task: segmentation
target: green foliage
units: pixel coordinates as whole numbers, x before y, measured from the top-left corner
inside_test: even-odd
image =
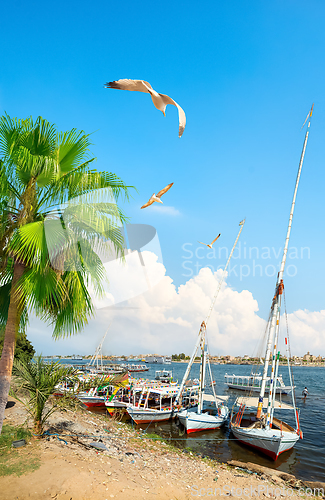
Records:
[[[17,261],[24,265],[25,272],[16,290],[20,301],[20,331],[25,331],[28,319],[28,311],[32,310],[42,319],[54,325],[54,337],[74,334],[82,329],[94,311],[87,285],[91,283],[95,293],[100,297],[103,292],[103,280],[107,279],[104,267],[95,250],[103,250],[105,241],[110,240],[116,253],[122,257],[124,241],[121,227],[126,218],[115,202],[122,194],[128,199],[128,187],[113,173],[99,172],[90,167],[95,159],[89,156],[90,136],[75,129],[59,133],[54,125],[39,117],[34,121],[31,117],[24,120],[11,118],[6,114],[0,118],[0,328],[6,324],[14,265]]]
[[[183,360],[190,359],[190,357],[185,355],[184,353],[179,353],[181,354],[173,354],[172,356],[172,360],[177,361]]]
[[[19,336],[16,342],[15,353],[14,358],[20,360],[25,359],[30,360],[32,359],[35,353],[35,349],[31,343],[27,338],[25,333],[23,331]],[[0,355],[1,355],[3,347],[3,336],[0,342]]]
[[[55,391],[55,387],[60,383],[64,382],[67,377],[72,378],[76,375],[76,370],[72,367],[66,367],[58,362],[45,362],[40,355],[29,361],[25,359],[14,361],[13,373],[18,389],[15,397],[24,404],[28,412],[33,419],[35,431],[41,435],[45,422],[56,409],[58,405],[53,401],[48,401]]]

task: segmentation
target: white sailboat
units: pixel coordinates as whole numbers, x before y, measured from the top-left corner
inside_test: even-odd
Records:
[[[217,429],[226,421],[229,415],[229,408],[223,404],[227,397],[217,397],[214,390],[214,386],[212,383],[213,395],[205,394],[206,380],[206,369],[207,361],[210,371],[210,377],[212,382],[211,372],[207,350],[207,346],[205,337],[206,327],[205,322],[202,322],[200,330],[201,348],[200,384],[198,394],[198,405],[179,411],[177,416],[182,425],[185,427],[187,433]]]
[[[274,417],[274,409],[280,406],[275,399],[280,352],[277,353],[281,304],[284,287],[283,278],[296,198],[303,162],[308,138],[311,118],[313,110],[313,105],[308,118],[308,123],[298,170],[285,243],[281,265],[277,280],[274,298],[272,302],[267,341],[263,375],[256,413],[245,413],[248,402],[241,401],[240,410],[231,417],[230,426],[235,437],[242,442],[261,451],[275,460],[282,453],[292,448],[299,439],[303,437],[299,422],[298,412],[295,406],[295,400],[289,361],[289,350],[287,346],[287,353],[292,399],[292,410],[294,410],[296,429]],[[267,404],[264,400],[271,350],[273,353]],[[266,413],[262,412],[266,407]]]
[[[198,405],[188,408],[180,409],[177,416],[182,424],[185,428],[187,433],[191,433],[200,431],[217,429],[226,421],[229,415],[229,408],[224,404],[228,397],[216,396],[211,370],[207,348],[206,335],[206,328],[226,273],[230,261],[238,241],[245,222],[245,220],[240,222],[240,229],[226,264],[215,294],[212,300],[208,314],[205,320],[201,325],[197,341],[178,393],[175,402],[176,407],[181,400],[184,388],[199,347],[201,350],[200,379],[198,395]],[[206,394],[206,369],[208,365],[210,377],[210,384],[212,388],[213,395]]]

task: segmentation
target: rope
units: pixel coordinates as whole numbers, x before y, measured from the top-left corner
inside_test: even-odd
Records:
[[[285,290],[284,288],[283,292],[283,296],[285,309],[286,325],[287,335],[288,355],[289,353],[288,360],[289,376],[290,378],[292,390],[292,402],[295,409],[296,411],[296,398],[294,382],[294,377],[290,364],[291,352],[289,335],[288,318],[286,305]],[[299,425],[299,418],[297,414],[296,416],[296,423],[298,427]]]
[[[285,308],[286,327],[287,336],[288,348],[289,356],[291,359],[291,350],[289,337],[289,333],[288,320],[286,304],[285,289],[283,291],[284,304]]]
[[[66,445],[68,443],[63,439],[61,439],[57,436],[71,437],[75,436],[82,437],[90,439],[98,439],[107,438],[107,435],[86,435],[78,433],[68,434],[50,433],[46,431],[41,435],[56,436],[60,441],[64,441]],[[141,431],[143,432],[138,436],[135,437],[138,439],[145,439],[156,440],[160,441],[165,439],[171,441],[187,441],[190,437],[166,437],[162,436],[152,437],[146,437],[145,431]],[[237,438],[230,438],[226,436],[219,436],[221,437],[203,438],[196,438],[195,441],[214,441],[218,440],[227,441],[236,441],[238,442]],[[114,436],[114,439],[118,439],[125,440],[125,437],[121,436]],[[103,429],[107,432],[111,432],[108,429]],[[193,455],[195,452],[193,449]]]
[[[66,440],[59,438],[60,434],[56,433],[49,433],[49,431],[45,431],[42,435],[43,436],[47,435],[50,436],[56,436],[59,441],[63,441],[66,445],[68,444]]]

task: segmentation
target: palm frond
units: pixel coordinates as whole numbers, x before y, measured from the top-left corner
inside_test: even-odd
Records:
[[[68,132],[60,133],[58,138],[57,159],[62,174],[65,174],[73,170],[80,165],[80,163],[85,157],[85,155],[89,154],[89,144],[90,146],[89,136],[82,131],[77,131],[76,129],[72,129],[72,130]]]
[[[38,221],[27,224],[17,229],[12,238],[9,245],[9,252],[17,259],[24,262],[28,266],[40,266],[44,267],[48,261],[48,253],[46,235],[43,221]]]

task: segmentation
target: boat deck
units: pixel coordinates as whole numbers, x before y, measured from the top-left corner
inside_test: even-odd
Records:
[[[255,414],[251,414],[247,415],[244,414],[244,415],[240,423],[240,427],[245,428],[259,428],[262,426],[262,422],[258,419],[257,419]],[[288,432],[295,432],[294,428],[282,421],[275,417],[273,417],[273,421],[272,428],[277,429]],[[235,422],[237,414],[235,414],[232,419],[232,423],[235,424]]]

